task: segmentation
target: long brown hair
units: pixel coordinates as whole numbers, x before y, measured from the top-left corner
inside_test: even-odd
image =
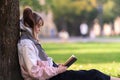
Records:
[[[38,26],[43,26],[44,22],[40,15],[34,12],[29,8],[25,8],[23,12],[23,22],[26,27],[28,27],[32,28],[32,33],[34,38],[38,40],[38,39],[34,31],[35,26],[39,24],[40,19],[41,21],[43,23]]]
[[[35,26],[36,25],[38,24],[40,20],[42,21],[42,25],[41,26],[45,23],[44,22],[40,15],[34,12],[29,8],[25,8],[23,12],[23,19],[24,25],[33,29]]]

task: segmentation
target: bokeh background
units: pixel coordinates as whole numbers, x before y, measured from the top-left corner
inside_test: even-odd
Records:
[[[118,0],[20,0],[20,6],[21,14],[22,16],[22,12],[25,7],[29,6],[39,13],[43,18],[45,22],[45,24],[40,36],[45,37],[58,37],[59,35],[58,33],[63,30],[68,32],[69,36],[81,36],[83,35],[80,29],[80,25],[83,23],[85,23],[89,26],[88,27],[86,35],[89,37],[93,38],[97,36],[116,36],[120,35],[120,16],[119,18],[120,12],[120,5],[119,7],[120,1]]]
[[[54,61],[58,62],[59,63],[63,63],[73,54],[78,58],[77,62],[70,67],[69,69],[79,70],[80,69],[87,69],[85,70],[92,69],[97,69],[109,75],[120,77],[120,0],[20,0],[20,13],[21,17],[19,18],[22,18],[22,13],[24,8],[26,7],[30,7],[35,11],[39,13],[43,19],[45,23],[40,33],[39,37],[43,46],[44,49],[49,56],[53,57]]]

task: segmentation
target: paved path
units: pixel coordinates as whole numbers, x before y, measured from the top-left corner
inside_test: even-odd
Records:
[[[64,42],[120,42],[120,38],[108,38],[110,37],[106,38],[103,38],[103,37],[91,39],[92,38],[88,38],[74,37],[70,37],[69,39]],[[41,42],[54,42],[59,43],[57,42],[62,42],[64,41],[59,38],[41,38]]]

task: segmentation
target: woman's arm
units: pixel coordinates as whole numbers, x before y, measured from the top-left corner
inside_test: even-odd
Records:
[[[56,75],[65,71],[66,71],[66,67],[62,66],[56,67],[52,67],[48,66],[47,62],[45,61],[41,61],[36,58],[38,57],[37,54],[36,55],[35,51],[36,53],[34,45],[30,42],[26,41],[28,42],[23,41],[25,42],[21,44],[23,45],[22,48],[24,61],[27,68],[28,72],[30,76],[38,79],[44,79],[42,80],[50,78]]]
[[[38,62],[37,66],[33,66],[31,72],[33,77],[39,79],[44,79],[42,80],[48,79],[60,73],[65,72],[67,68],[66,67],[61,65],[58,67],[51,67],[46,65],[45,61],[36,61]]]

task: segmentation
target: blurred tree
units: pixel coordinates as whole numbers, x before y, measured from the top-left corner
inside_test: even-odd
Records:
[[[115,7],[114,8],[115,4],[113,0],[108,0],[105,4],[104,2],[103,9],[103,22],[112,22],[115,16],[116,15],[113,11]]]
[[[115,17],[120,16],[120,0],[114,0],[115,3],[113,11],[115,15],[116,13]]]
[[[71,35],[79,35],[79,26],[81,22],[85,20],[89,23],[91,23],[97,15],[96,12],[97,14],[96,5],[97,7],[96,0],[58,0],[60,1],[56,0],[51,0],[51,2],[48,0],[46,0],[49,5],[51,8],[54,14],[55,21],[57,25],[58,29],[59,32],[64,26],[66,29],[66,26],[70,34]]]
[[[97,5],[106,3],[106,2],[110,0],[97,0]]]
[[[24,8],[24,7],[29,6],[33,8],[35,10],[39,11],[43,10],[43,6],[41,5],[40,4],[39,0],[20,0],[20,6]]]
[[[54,15],[54,19],[58,29],[58,31],[62,29],[64,27],[68,29],[70,34],[73,35],[79,35],[79,29],[78,29],[80,24],[81,24],[82,21],[86,20],[89,25],[90,28],[90,24],[91,26],[93,20],[97,17],[100,21],[101,25],[102,24],[105,22],[112,22],[114,18],[120,14],[119,6],[120,2],[120,0],[45,0],[46,2],[46,4],[42,5],[40,5],[40,1],[38,0],[20,0],[20,5],[25,7],[27,5],[31,6],[34,9],[38,11],[46,11],[46,12],[50,9],[52,10]]]
[[[24,80],[21,77],[19,65],[17,49],[17,44],[19,36],[19,0],[0,0],[0,80]]]
[[[97,0],[98,5],[97,3],[98,6],[102,5],[103,9],[102,18],[104,23],[107,22],[108,23],[109,22],[113,22],[113,21],[116,17],[120,15],[120,8],[118,7],[120,7],[119,3],[120,5],[120,0]]]

